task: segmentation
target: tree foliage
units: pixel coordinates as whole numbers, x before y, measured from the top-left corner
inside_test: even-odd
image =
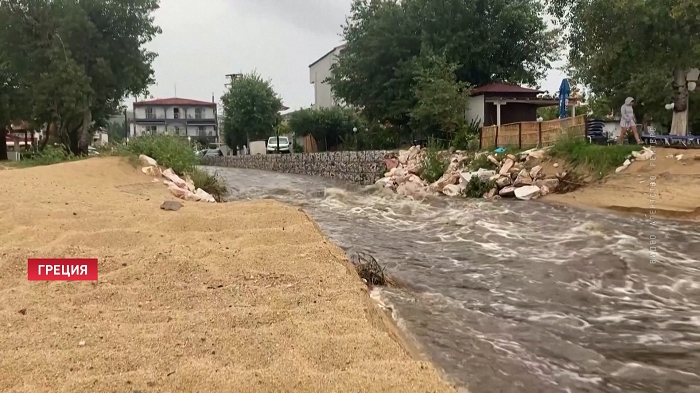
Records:
[[[232,150],[247,144],[251,141],[266,139],[274,133],[274,129],[281,121],[279,113],[283,107],[281,99],[274,90],[269,80],[263,80],[261,76],[254,72],[235,79],[231,84],[228,91],[222,96],[223,108],[223,129],[225,142]]]
[[[9,99],[15,103],[14,108],[23,107],[9,116],[30,121],[37,127],[45,126],[75,154],[85,154],[94,129],[105,127],[109,118],[116,113],[120,103],[126,96],[143,94],[153,81],[152,63],[157,55],[145,49],[144,45],[153,39],[161,30],[153,24],[152,12],[158,9],[159,0],[5,0],[0,3],[0,19],[4,22],[0,33],[0,58],[5,59],[5,73],[16,79]]]
[[[355,136],[364,126],[359,116],[352,109],[334,107],[332,108],[308,109],[299,110],[291,114],[288,124],[290,130],[296,135],[303,136],[312,135],[318,143],[326,144],[326,149],[333,150],[337,149],[339,144],[343,144],[347,147],[354,142]]]
[[[444,55],[438,56],[428,52],[417,60],[417,73],[416,82],[413,91],[417,101],[409,113],[410,119],[410,126],[416,131],[424,135],[433,135],[439,132],[453,134],[461,130],[465,124],[465,110],[467,109],[468,85],[463,82],[458,82],[455,75],[458,65],[454,63],[448,63]]]
[[[343,34],[346,44],[333,67],[333,75],[330,82],[336,96],[341,101],[358,108],[372,121],[388,122],[410,133],[411,114],[421,99],[426,101],[429,90],[426,85],[416,91],[416,85],[427,76],[415,65],[426,48],[433,53],[443,56],[447,64],[453,64],[456,82],[477,86],[496,80],[533,84],[542,77],[550,63],[557,55],[556,31],[549,31],[542,17],[542,6],[538,0],[402,0],[354,0]],[[436,102],[441,98],[431,97],[428,101]],[[422,93],[420,100],[416,92]]]
[[[570,48],[568,61],[572,76],[585,85],[597,96],[609,102],[610,109],[618,112],[626,97],[633,96],[636,100],[635,112],[639,120],[645,117],[652,117],[665,125],[669,125],[672,113],[663,106],[678,98],[679,89],[673,85],[674,69],[686,70],[700,66],[700,42],[697,38],[700,31],[700,3],[694,0],[551,0],[549,9],[568,30],[565,39]],[[700,128],[700,111],[693,111],[690,120],[696,129]],[[690,108],[700,105],[697,92],[690,95]]]

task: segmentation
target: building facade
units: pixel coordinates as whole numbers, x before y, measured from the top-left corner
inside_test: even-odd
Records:
[[[344,47],[344,44],[335,48],[313,63],[309,66],[310,72],[310,83],[314,85],[314,108],[330,108],[338,105],[333,96],[331,86],[325,81],[332,76],[331,68],[340,53]]]
[[[218,142],[217,106],[212,97],[212,102],[178,98],[168,98],[134,102],[133,106],[134,116],[134,124],[130,138],[148,134],[165,134],[200,140],[206,139],[210,142]]]

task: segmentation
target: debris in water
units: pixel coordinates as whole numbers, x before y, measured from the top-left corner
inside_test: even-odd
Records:
[[[374,257],[368,254],[358,252],[355,258],[351,258],[353,263],[359,276],[369,285],[374,286],[384,286],[392,283],[385,275],[383,267],[379,265],[379,264]]]

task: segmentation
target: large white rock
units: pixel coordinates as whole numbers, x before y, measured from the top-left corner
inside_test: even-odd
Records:
[[[187,190],[187,183],[176,174],[174,172],[172,169],[168,168],[162,173],[163,176],[178,187]]]
[[[539,174],[542,169],[542,166],[538,165],[531,169],[529,173],[530,177],[534,180],[536,180]]]
[[[540,188],[536,186],[526,186],[515,189],[515,194],[516,198],[523,200],[529,200],[536,196],[540,195]]]
[[[196,190],[196,188],[193,181],[189,176],[185,176],[185,181],[187,188],[190,192],[195,192]]]
[[[503,188],[499,191],[499,195],[503,197],[506,197],[513,196],[515,192],[516,188],[511,186],[508,186]]]
[[[216,203],[216,201],[214,197],[205,191],[201,189],[197,188],[199,189],[196,189],[195,195],[201,199],[201,201],[211,203]]]
[[[514,161],[510,159],[507,159],[501,168],[499,172],[499,174],[504,175],[508,173],[513,166],[514,165]]]
[[[460,196],[462,192],[465,188],[465,185],[449,185],[444,187],[443,191],[442,191],[444,195],[451,197],[453,197]]]
[[[480,181],[484,182],[488,182],[492,177],[496,175],[496,172],[492,170],[488,170],[481,167],[478,171],[474,172],[460,172],[460,176],[463,181],[467,183],[474,177],[478,177]]]
[[[144,155],[140,155],[139,158],[139,163],[145,166],[157,166],[158,164],[156,160],[148,156]]]
[[[643,161],[648,160],[649,160],[654,156],[654,152],[646,147],[640,152],[636,151],[632,152],[632,156],[637,160]]]
[[[143,173],[149,176],[153,176],[156,177],[161,175],[159,168],[156,166],[146,166],[141,169]]]

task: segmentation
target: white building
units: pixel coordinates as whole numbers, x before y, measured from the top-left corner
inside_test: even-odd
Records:
[[[133,134],[128,137],[136,137],[150,133],[163,133],[176,136],[195,138],[207,137],[212,143],[218,141],[217,106],[212,96],[212,102],[178,98],[156,99],[145,101],[138,101],[133,103],[134,117],[134,126],[132,130]]]
[[[333,96],[331,86],[325,80],[331,77],[331,67],[336,61],[338,56],[344,47],[344,44],[335,48],[313,63],[309,66],[310,72],[310,83],[314,85],[314,108],[326,108],[333,107],[338,105]]]

